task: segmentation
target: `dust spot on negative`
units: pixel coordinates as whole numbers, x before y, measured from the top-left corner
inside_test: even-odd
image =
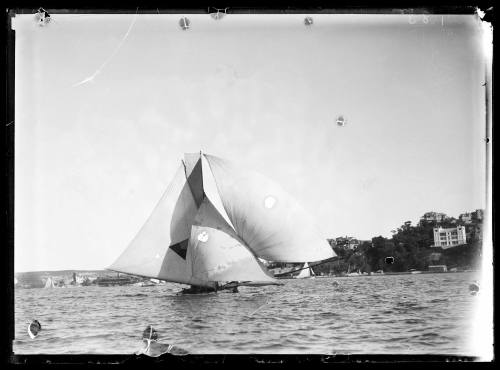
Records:
[[[274,207],[276,203],[276,198],[275,198],[272,196],[267,196],[264,200],[264,207],[268,209],[270,209]]]
[[[179,22],[180,27],[184,30],[186,30],[190,28],[190,23],[191,23],[189,19],[185,17],[184,17],[180,19]]]
[[[336,121],[337,125],[341,127],[345,126],[346,122],[345,118],[341,115],[337,117]]]
[[[469,290],[471,293],[471,295],[475,295],[479,293],[479,283],[476,281],[475,281],[469,285]]]
[[[31,339],[34,339],[42,329],[40,322],[38,320],[34,320],[29,324],[28,329],[28,333]]]
[[[143,340],[156,340],[158,339],[158,335],[156,330],[150,325],[149,324],[143,332],[142,337]]]
[[[202,242],[206,242],[209,238],[208,232],[204,231],[199,234],[198,233],[197,239]]]

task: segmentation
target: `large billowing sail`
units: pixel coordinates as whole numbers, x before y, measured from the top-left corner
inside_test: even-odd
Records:
[[[245,281],[272,282],[277,281],[267,271],[254,255],[230,229],[230,227],[207,198],[201,205],[192,228],[187,260],[189,273],[193,278],[202,280],[227,282],[234,281]]]
[[[180,166],[173,180],[163,195],[149,218],[128,247],[109,269],[121,272],[182,283],[189,284],[190,280],[186,268],[186,254],[192,223],[197,212],[197,207],[190,188],[186,180],[184,169]]]
[[[257,173],[243,170],[232,163],[217,157],[205,154],[219,191],[221,200],[229,218],[237,233],[249,248],[258,256],[271,261],[290,262],[318,261],[334,257],[335,253],[326,241],[319,237],[314,223],[300,205],[277,184]]]
[[[327,242],[318,237],[313,223],[299,205],[276,184],[258,174],[241,170],[234,165],[217,157],[195,153],[188,153],[174,178],[146,222],[127,248],[109,269],[116,271],[179,283],[211,287],[216,287],[218,282],[237,282],[247,285],[273,284],[277,282],[259,258],[282,262],[318,261],[335,256]]]

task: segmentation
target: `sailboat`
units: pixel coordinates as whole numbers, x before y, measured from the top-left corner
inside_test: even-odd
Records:
[[[48,277],[45,284],[44,288],[55,288],[55,285],[53,279],[50,277]]]
[[[299,279],[308,278],[315,278],[315,274],[311,267],[310,268],[307,262],[306,262],[300,272],[300,273],[295,277]]]
[[[313,220],[298,203],[277,184],[256,172],[241,168],[238,164],[215,156],[201,153],[186,153],[170,184],[145,223],[126,249],[108,269],[114,271],[188,285],[197,292],[230,289],[241,286],[282,285],[267,268],[265,261],[301,263],[305,261],[322,261],[336,256],[327,241],[319,236]]]

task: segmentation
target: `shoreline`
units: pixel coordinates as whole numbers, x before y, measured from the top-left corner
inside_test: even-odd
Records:
[[[408,272],[397,272],[375,273],[371,274],[349,275],[330,275],[316,276],[317,278],[338,277],[336,278],[347,277],[369,277],[374,276],[397,275],[409,275],[432,274],[445,274],[468,273],[473,273],[480,272],[480,270],[465,270],[463,271],[448,271],[444,272],[434,271],[420,271],[416,273]]]
[[[465,270],[461,271],[424,271],[412,272],[408,271],[398,272],[372,273],[373,274],[347,275],[316,275],[315,278],[350,278],[367,277],[392,275],[409,275],[432,274],[445,274],[468,273],[476,273],[481,271],[479,270]],[[13,289],[29,289],[44,288],[40,284],[36,286],[23,286],[23,284],[15,284]],[[78,285],[64,284],[66,285],[57,288],[73,288],[80,287],[85,288],[85,285]],[[282,280],[302,280],[292,277],[278,277],[275,279]],[[133,285],[137,285],[135,284],[109,284],[112,285],[118,285],[122,286]],[[87,286],[98,286],[103,287],[104,285],[95,284],[91,284]]]

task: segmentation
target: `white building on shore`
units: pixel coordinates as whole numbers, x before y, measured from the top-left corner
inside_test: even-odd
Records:
[[[433,229],[434,237],[434,247],[440,247],[444,249],[461,245],[466,244],[466,231],[464,226],[459,226],[451,228],[446,228],[436,227]]]

